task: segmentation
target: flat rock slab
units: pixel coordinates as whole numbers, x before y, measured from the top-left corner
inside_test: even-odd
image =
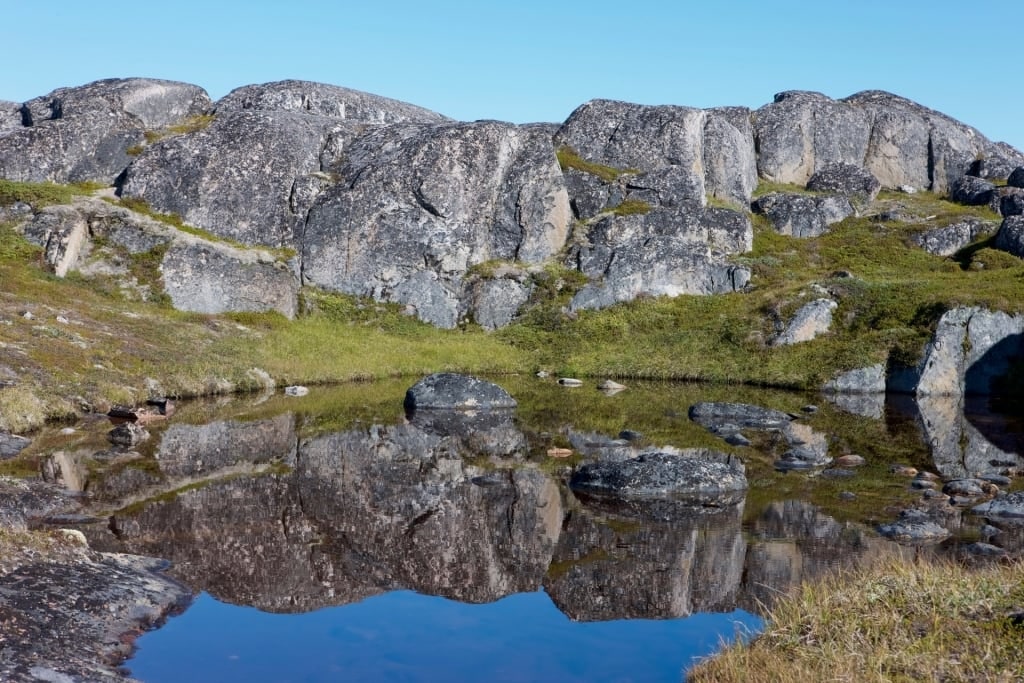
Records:
[[[659,451],[642,452],[637,458],[614,462],[599,462],[583,465],[573,476],[570,482],[570,489],[584,493],[625,498],[641,498],[668,497],[687,500],[696,504],[735,503],[747,488],[744,465],[737,457],[723,453],[702,449],[689,449],[678,454]]]
[[[990,517],[1016,519],[1024,519],[1024,492],[1012,492],[972,508],[974,513]]]
[[[517,407],[517,402],[501,387],[493,383],[470,376],[453,373],[437,373],[424,378],[411,387],[407,392],[404,405],[407,412],[425,409],[440,410],[474,410],[511,409]]]

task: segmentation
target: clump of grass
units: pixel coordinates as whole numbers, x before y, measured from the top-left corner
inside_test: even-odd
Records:
[[[993,270],[1017,268],[1017,269],[1024,268],[1024,260],[1007,252],[995,249],[989,247],[985,247],[974,252],[971,257],[969,268],[976,271],[981,270]]]
[[[736,681],[870,681],[917,680],[1005,681],[1024,679],[1024,637],[1009,616],[1024,606],[1024,586],[1019,579],[1022,566],[1000,564],[972,570],[958,565],[893,560],[803,586],[797,595],[780,601],[771,611],[765,632],[748,645],[736,644],[692,669],[686,680],[725,683]]]
[[[215,119],[214,114],[201,114],[190,117],[181,122],[159,130],[151,130],[143,133],[147,143],[153,143],[171,136],[195,133],[207,128]]]
[[[68,204],[77,196],[87,195],[104,186],[96,183],[80,183],[68,185],[63,185],[52,183],[23,182],[0,179],[0,206],[9,206],[21,201],[37,209],[56,204]]]
[[[138,156],[144,151],[144,146],[140,145],[133,145],[126,148],[125,153],[129,156]]]
[[[18,433],[28,431],[42,426],[47,416],[46,407],[34,391],[26,387],[18,385],[11,387],[0,388],[0,430]]]
[[[626,199],[616,206],[610,209],[611,213],[618,216],[637,215],[641,215],[649,213],[653,207],[647,202],[635,199]]]
[[[612,182],[624,175],[635,175],[640,172],[635,169],[622,169],[600,164],[583,159],[578,153],[569,146],[563,145],[556,150],[556,155],[562,169],[574,169],[597,177],[606,182]]]

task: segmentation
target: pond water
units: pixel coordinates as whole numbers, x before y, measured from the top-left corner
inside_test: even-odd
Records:
[[[184,612],[138,640],[139,652],[125,666],[142,681],[508,680],[679,681],[692,661],[740,635],[757,633],[764,607],[805,580],[892,555],[946,556],[982,535],[982,521],[961,510],[947,520],[953,538],[927,547],[902,546],[879,536],[875,528],[922,498],[890,465],[905,464],[949,478],[1012,471],[1024,464],[1020,422],[981,401],[962,406],[940,401],[862,399],[828,403],[823,397],[729,387],[637,383],[618,395],[604,395],[591,387],[567,389],[547,380],[496,378],[520,403],[515,413],[459,417],[418,414],[407,420],[401,405],[409,380],[314,390],[307,398],[257,397],[182,405],[169,421],[149,426],[152,437],[135,449],[112,449],[102,441],[110,424],[97,423],[71,437],[52,437],[43,470],[48,477],[88,493],[88,514],[100,521],[80,525],[94,548],[167,558],[173,575],[197,596]],[[743,459],[750,488],[740,503],[702,508],[646,508],[578,498],[566,485],[573,468],[587,460],[631,457],[645,447],[715,448]],[[734,446],[688,419],[688,408],[697,401],[750,402],[800,416],[790,432],[743,430],[751,445]],[[857,453],[868,462],[852,471],[782,471],[775,464],[795,444],[835,456]],[[1022,543],[1014,533],[995,541],[1012,548]],[[552,447],[572,450],[568,459],[549,457]]]

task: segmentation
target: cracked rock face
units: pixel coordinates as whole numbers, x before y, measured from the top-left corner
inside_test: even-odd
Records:
[[[12,180],[39,182],[48,181],[63,183],[86,181],[112,183],[131,160],[126,150],[145,141],[144,131],[158,130],[204,112],[211,102],[204,90],[191,84],[151,79],[132,78],[103,80],[77,87],[62,88],[24,103],[20,108],[20,123],[15,125],[11,115],[0,115],[0,176]]]
[[[568,195],[548,134],[544,130],[496,122],[461,124],[391,126],[363,136],[349,150],[346,162],[337,171],[341,181],[327,189],[311,209],[302,242],[303,284],[412,306],[418,318],[447,329],[455,326],[466,312],[464,277],[471,266],[493,259],[540,263],[557,253],[566,241],[570,219]]]

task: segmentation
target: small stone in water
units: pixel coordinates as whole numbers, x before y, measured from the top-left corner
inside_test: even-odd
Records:
[[[285,395],[295,397],[299,397],[307,395],[309,392],[308,388],[303,386],[287,386],[284,391]]]
[[[583,382],[580,380],[572,378],[558,378],[558,384],[563,386],[570,387],[578,387],[583,385]]]

